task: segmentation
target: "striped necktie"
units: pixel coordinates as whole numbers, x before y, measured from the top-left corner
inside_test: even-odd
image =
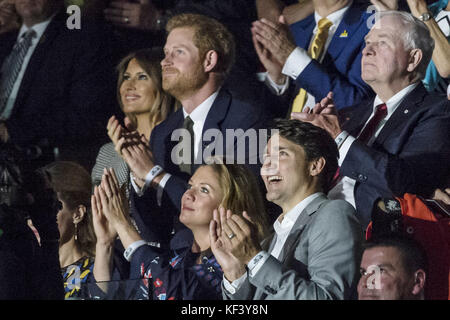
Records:
[[[21,70],[24,59],[32,43],[32,38],[36,36],[36,33],[32,28],[22,35],[23,39],[14,46],[12,51],[9,56],[5,60],[1,70],[0,87],[0,117],[4,118],[3,117],[8,100],[18,76]]]
[[[179,141],[183,143],[183,148],[180,154],[180,155],[183,160],[183,152],[186,152],[185,151],[189,153],[189,162],[187,163],[183,161],[179,164],[179,167],[181,171],[189,174],[192,174],[192,166],[194,162],[194,134],[193,127],[194,123],[192,119],[188,116],[184,119],[183,128],[187,130],[188,130],[190,137],[190,144],[188,144],[181,139],[181,141]]]
[[[312,41],[308,51],[309,56],[313,59],[318,60],[322,54],[325,44],[328,38],[328,32],[333,23],[329,19],[323,18],[318,21],[318,30]],[[293,103],[291,112],[301,112],[307,100],[307,93],[305,89],[301,88],[298,94],[294,100]]]

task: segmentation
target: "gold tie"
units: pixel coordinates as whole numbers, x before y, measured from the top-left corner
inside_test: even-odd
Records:
[[[308,53],[312,59],[319,59],[322,53],[323,49],[328,37],[328,31],[332,24],[332,22],[325,18],[321,18],[318,23],[318,30],[311,43],[309,48]],[[291,112],[301,112],[306,102],[307,98],[307,93],[305,89],[301,88],[298,94],[293,101],[292,108]]]

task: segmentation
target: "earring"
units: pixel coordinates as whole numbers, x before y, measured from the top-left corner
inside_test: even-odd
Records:
[[[75,224],[75,231],[74,240],[77,241],[78,239],[78,233],[77,224]]]

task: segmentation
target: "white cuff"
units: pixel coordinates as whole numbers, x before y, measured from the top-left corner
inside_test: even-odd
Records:
[[[249,271],[248,270],[249,274],[250,277],[254,277],[261,267],[270,256],[269,252],[264,251],[260,251],[257,255],[250,260],[247,266]]]
[[[287,77],[285,82],[283,83],[285,84],[280,85],[273,81],[267,71],[265,74],[265,83],[271,91],[275,94],[279,96],[285,93],[289,86],[289,77]]]
[[[223,276],[223,281],[224,287],[228,293],[233,294],[235,294],[238,289],[242,286],[245,281],[247,277],[247,272],[245,272],[241,277],[237,279],[230,283],[226,278],[227,277]]]
[[[134,242],[130,245],[128,247],[124,252],[124,258],[128,261],[130,261],[133,254],[138,248],[142,246],[147,244],[148,243],[144,240],[139,240]]]
[[[284,66],[283,65],[282,73],[295,80],[303,71],[306,67],[311,61],[312,59],[305,50],[297,46],[292,53],[288,57]]]
[[[347,138],[349,135],[350,134],[346,131],[342,131],[335,139],[336,144],[338,148],[339,149],[343,143]]]
[[[171,176],[169,173],[166,173],[160,181],[157,187],[157,203],[159,207],[161,207],[162,201],[163,192],[165,185]]]

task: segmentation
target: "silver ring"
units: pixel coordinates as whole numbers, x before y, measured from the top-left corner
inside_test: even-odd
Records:
[[[125,17],[124,20],[125,23],[129,23],[129,18],[127,17]]]
[[[232,233],[228,235],[228,237],[230,240],[236,236],[234,233]]]

